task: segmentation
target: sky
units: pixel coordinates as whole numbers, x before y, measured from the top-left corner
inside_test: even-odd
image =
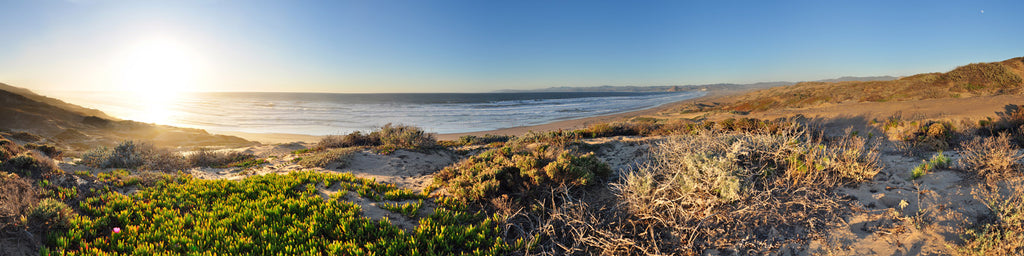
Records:
[[[846,76],[908,75],[927,72],[944,72],[968,63],[998,61],[1024,55],[1024,1],[521,1],[334,0],[328,1],[206,0],[202,1],[0,0],[0,82],[36,90],[245,91],[331,92],[484,92],[502,89],[528,89],[561,86],[640,86],[818,80]]]

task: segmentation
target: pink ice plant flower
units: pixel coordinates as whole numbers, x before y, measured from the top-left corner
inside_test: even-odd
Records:
[[[113,229],[113,233],[120,233],[121,231],[122,230],[118,227],[114,227]]]

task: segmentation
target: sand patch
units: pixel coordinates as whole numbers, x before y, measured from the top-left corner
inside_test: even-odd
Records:
[[[345,167],[339,169],[335,168],[331,171],[350,172],[359,177],[372,178],[379,182],[386,182],[417,191],[422,190],[432,182],[433,174],[442,169],[454,163],[459,159],[457,155],[447,150],[437,150],[426,152],[419,152],[403,150],[397,150],[391,154],[383,155],[364,150],[356,153]]]

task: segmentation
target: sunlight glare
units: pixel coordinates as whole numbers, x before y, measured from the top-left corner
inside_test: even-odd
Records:
[[[127,46],[124,51],[116,57],[111,71],[114,79],[113,89],[131,96],[141,108],[139,114],[125,118],[138,121],[166,124],[171,124],[173,113],[171,108],[178,99],[181,93],[192,91],[201,88],[204,70],[200,55],[181,41],[170,37],[162,36],[148,38]]]

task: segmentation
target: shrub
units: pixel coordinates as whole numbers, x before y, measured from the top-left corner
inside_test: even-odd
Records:
[[[62,151],[51,145],[39,145],[31,143],[25,145],[25,148],[29,150],[37,150],[51,158],[59,158],[63,155]]]
[[[38,151],[33,150],[31,151],[26,151],[6,161],[0,162],[0,170],[13,173],[17,173],[24,176],[36,178],[40,178],[46,175],[59,171],[58,167],[53,160]]]
[[[25,150],[24,148],[11,141],[4,138],[0,137],[0,161],[5,161],[19,154]]]
[[[25,142],[37,142],[43,139],[43,138],[37,135],[31,133],[25,132],[15,132],[11,134],[12,139],[13,138]]]
[[[396,148],[415,149],[427,149],[436,146],[436,140],[433,135],[425,132],[419,128],[405,125],[393,125],[389,123],[385,125],[379,130],[371,133],[371,137],[379,138],[380,141],[383,146],[391,146]]]
[[[185,158],[189,166],[194,167],[213,167],[224,168],[233,164],[245,162],[256,158],[256,156],[250,153],[236,152],[215,151],[207,148],[200,148],[195,151],[185,156]]]
[[[38,200],[38,190],[31,185],[31,181],[13,174],[0,173],[0,232],[0,236],[7,231],[12,231],[24,228],[26,223],[22,223],[20,218],[28,216],[33,206],[37,204]]]
[[[994,121],[990,120],[983,120],[979,121],[979,125],[983,128],[978,130],[981,135],[991,136],[1003,133],[1011,134],[1011,139],[1019,146],[1024,144],[1024,121],[1024,108],[1021,108],[1019,105],[1011,104],[1004,107],[1005,111],[996,113],[999,118]]]
[[[646,121],[633,121],[631,122],[626,122],[604,123],[594,125],[589,127],[582,132],[591,138],[606,137],[621,136],[646,136],[654,133],[661,128],[661,125],[654,122]]]
[[[862,138],[854,136],[846,137],[827,143],[794,127],[775,134],[762,134],[746,132],[701,132],[695,135],[676,137],[654,145],[650,164],[625,174],[620,183],[613,184],[619,198],[625,205],[632,221],[648,220],[647,229],[667,238],[647,245],[663,253],[684,254],[708,253],[707,249],[725,249],[748,253],[773,251],[786,244],[801,241],[811,234],[823,231],[828,224],[839,220],[838,214],[847,200],[832,192],[833,188],[869,180],[878,173],[877,152]]]
[[[1019,179],[1013,179],[1003,186],[985,186],[972,192],[976,199],[984,203],[990,210],[988,223],[980,224],[975,228],[966,230],[962,235],[965,241],[963,245],[954,246],[958,255],[1019,255],[1024,249],[1024,183]]]
[[[167,171],[184,169],[188,167],[185,157],[168,149],[162,148],[157,148],[147,143],[140,143],[133,141],[124,141],[113,148],[99,147],[84,153],[82,157],[81,164],[98,168],[119,168],[138,169],[161,170]]]
[[[458,140],[454,141],[447,141],[439,142],[442,146],[449,147],[463,146],[476,145],[488,145],[494,143],[503,143],[508,141],[513,138],[512,136],[502,135],[498,135],[486,134],[483,136],[479,136],[469,135],[461,136]]]
[[[364,134],[361,132],[357,131],[346,135],[336,135],[324,136],[317,144],[315,148],[319,149],[340,148],[362,146],[376,146],[381,144],[379,138],[374,138],[368,134]]]
[[[312,155],[304,157],[296,163],[308,168],[319,167],[323,168],[328,166],[331,163],[339,162],[341,167],[347,165],[348,158],[360,149],[352,146],[347,148],[336,148],[314,153]]]
[[[1024,157],[1018,152],[1018,148],[1010,142],[1009,136],[1005,132],[995,137],[975,138],[963,144],[960,152],[961,156],[958,162],[961,168],[969,172],[979,176],[991,179],[1008,175],[1017,172],[1020,168],[1020,160]]]
[[[38,203],[31,211],[29,215],[29,220],[41,226],[46,230],[59,229],[65,229],[68,227],[70,219],[74,213],[71,208],[62,202],[49,198],[45,198]]]
[[[433,135],[425,132],[421,129],[416,127],[404,125],[394,125],[389,123],[379,129],[368,134],[364,134],[358,131],[343,136],[335,135],[323,137],[317,144],[316,148],[321,150],[330,148],[361,147],[365,146],[374,147],[378,146],[387,148],[398,149],[408,149],[419,150],[432,148],[436,146],[437,142]]]
[[[571,135],[559,132],[543,135],[533,134],[499,148],[492,149],[471,157],[440,171],[434,178],[435,185],[445,188],[458,199],[468,201],[481,201],[504,195],[512,196],[524,201],[538,196],[540,192],[562,186],[581,186],[595,184],[597,180],[604,178],[611,174],[610,168],[590,153],[580,153],[570,147],[570,142],[576,141]]]

